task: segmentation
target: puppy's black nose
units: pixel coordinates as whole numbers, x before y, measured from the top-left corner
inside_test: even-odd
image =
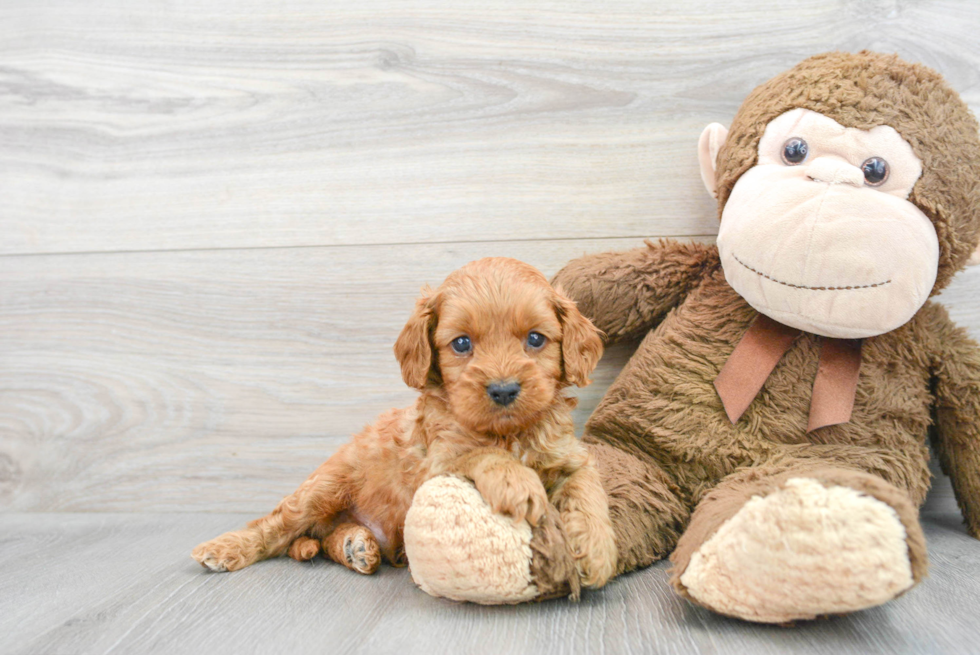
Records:
[[[488,394],[495,403],[502,406],[506,406],[512,403],[518,396],[522,387],[518,382],[500,383],[494,382],[488,385],[487,390]]]

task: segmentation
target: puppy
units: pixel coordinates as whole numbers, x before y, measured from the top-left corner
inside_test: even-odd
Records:
[[[470,478],[494,511],[537,525],[551,502],[558,509],[566,541],[584,586],[601,587],[616,570],[617,552],[606,497],[588,452],[575,437],[571,412],[576,402],[561,391],[569,385],[585,386],[602,353],[598,330],[537,269],[513,259],[489,258],[473,262],[451,274],[437,290],[425,289],[394,347],[406,383],[422,392],[412,407],[389,411],[339,449],[269,515],[194,548],[192,557],[211,571],[232,571],[286,552],[296,560],[309,560],[321,550],[331,559],[363,574],[374,573],[383,558],[395,565],[404,564],[403,533],[405,517],[418,486],[435,475],[454,474]]]

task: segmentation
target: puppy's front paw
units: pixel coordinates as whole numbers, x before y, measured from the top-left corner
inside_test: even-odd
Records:
[[[475,476],[474,482],[479,492],[495,512],[510,515],[517,524],[525,519],[532,525],[538,525],[549,502],[542,482],[534,471],[516,462],[505,462],[485,469]]]
[[[234,571],[243,568],[256,561],[257,555],[246,539],[236,532],[231,532],[199,545],[192,551],[192,557],[203,566],[215,572]]]
[[[594,517],[580,511],[572,511],[562,514],[566,543],[573,555],[582,585],[591,588],[600,588],[615,574],[618,560],[618,552],[611,523],[607,517]]]

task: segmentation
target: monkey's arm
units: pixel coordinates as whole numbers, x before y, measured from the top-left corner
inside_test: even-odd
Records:
[[[938,318],[943,319],[934,335],[939,344],[934,370],[935,406],[935,428],[933,434],[933,445],[938,454],[943,472],[950,477],[958,504],[963,514],[969,533],[976,538],[980,538],[980,346],[961,328],[957,328],[943,311]]]
[[[577,303],[579,310],[604,332],[607,342],[640,337],[653,327],[694,288],[719,262],[716,246],[696,243],[682,243],[664,239],[654,243],[648,241],[645,247],[619,252],[611,252],[588,255],[569,262],[551,281]]]

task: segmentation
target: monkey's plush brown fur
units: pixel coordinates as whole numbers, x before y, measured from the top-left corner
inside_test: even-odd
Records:
[[[806,433],[811,386],[799,382],[815,378],[820,338],[804,333],[769,376],[762,393],[735,425],[728,420],[712,382],[757,313],[726,284],[714,247],[664,241],[636,251],[588,256],[569,265],[558,276],[582,309],[614,340],[659,322],[657,329],[648,335],[589,420],[586,441],[613,445],[665,473],[666,482],[660,494],[644,500],[653,516],[641,518],[664,525],[652,531],[662,544],[650,543],[651,548],[621,548],[621,569],[647,565],[670,552],[673,543],[663,535],[678,535],[686,514],[723,480],[726,487],[766,486],[766,477],[789,471],[830,467],[872,473],[909,494],[896,508],[907,528],[918,575],[924,572],[924,544],[916,519],[916,508],[924,499],[930,483],[927,440],[934,410],[938,415],[938,425],[936,441],[941,453],[957,452],[947,465],[958,462],[966,474],[953,477],[972,533],[980,535],[980,477],[980,439],[966,437],[980,432],[968,419],[980,413],[980,363],[975,344],[950,322],[942,307],[929,302],[912,321],[897,330],[865,341],[855,407],[850,422]],[[626,289],[645,291],[633,299],[637,321],[621,322],[621,316],[605,313],[604,300]],[[676,307],[656,300],[655,280],[676,280],[681,271],[689,276],[687,283],[670,287],[690,289]],[[624,495],[630,503],[648,495],[630,486]],[[661,499],[672,496],[681,501],[669,509]],[[616,512],[614,500],[613,519],[634,520],[630,515]]]
[[[865,340],[854,408],[850,422],[807,433],[807,411],[818,359],[820,337],[804,333],[779,363],[740,421],[730,423],[712,382],[757,314],[726,282],[715,247],[664,241],[634,251],[586,256],[569,264],[555,278],[611,341],[647,335],[586,425],[587,443],[611,445],[637,458],[664,480],[661,486],[623,484],[623,494],[611,493],[611,511],[618,534],[632,537],[620,543],[621,571],[645,565],[673,551],[674,585],[684,594],[680,578],[693,551],[751,495],[763,495],[791,475],[813,477],[860,490],[891,505],[904,524],[915,581],[926,571],[925,545],[916,515],[930,485],[928,438],[930,434],[944,471],[950,475],[971,535],[980,538],[980,351],[963,330],[954,326],[942,306],[929,302],[903,327]],[[832,53],[811,59],[753,91],[734,121],[729,137],[718,158],[718,199],[721,208],[738,177],[753,165],[764,125],[787,110],[800,106],[822,113],[851,128],[890,124],[911,144],[925,171],[909,197],[934,222],[940,241],[939,273],[933,292],[941,290],[977,246],[980,226],[980,152],[976,122],[962,101],[931,70],[885,55]]]
[[[628,571],[672,554],[674,587],[690,598],[682,576],[701,547],[743,508],[802,479],[886,504],[904,527],[910,586],[926,573],[927,559],[917,511],[930,485],[928,440],[930,436],[945,472],[950,476],[970,534],[980,538],[980,350],[962,329],[955,327],[942,307],[929,301],[902,327],[864,340],[853,412],[848,422],[808,432],[808,411],[822,337],[803,332],[779,362],[743,416],[732,424],[712,383],[758,314],[726,281],[716,246],[660,241],[632,251],[588,255],[568,264],[554,279],[611,341],[643,340],[586,425],[584,439],[595,458],[607,492],[620,555],[618,571]],[[865,52],[858,55],[835,53],[814,57],[754,90],[739,112],[717,159],[717,196],[722,210],[737,179],[756,164],[759,141],[768,122],[798,106],[824,114],[846,127],[892,126],[911,146],[924,169],[909,198],[935,225],[940,247],[935,294],[961,269],[980,238],[980,149],[976,122],[963,102],[932,70],[893,57]],[[781,622],[836,611],[817,602],[794,614],[792,589],[784,589],[790,608],[767,616],[764,596],[753,609],[705,604],[714,610],[756,620]],[[539,562],[531,564],[535,582],[550,581],[550,569]]]
[[[401,564],[404,518],[417,487],[435,474],[456,474],[471,479],[493,509],[538,526],[537,533],[547,539],[560,521],[578,573],[570,584],[600,587],[615,571],[616,552],[604,493],[588,452],[576,438],[570,411],[575,403],[561,391],[571,384],[585,385],[603,350],[596,328],[533,267],[508,258],[488,258],[471,263],[449,276],[439,289],[424,294],[394,347],[406,382],[422,392],[413,407],[389,411],[331,456],[295,493],[285,498],[271,514],[194,548],[193,557],[208,569],[231,571],[286,552],[295,559],[308,560],[322,550],[332,559],[362,573],[374,573],[382,559]],[[519,394],[505,405],[491,399],[488,386],[497,381],[519,382]],[[465,335],[473,343],[468,353],[459,353],[452,348],[453,340]],[[534,331],[546,338],[542,345],[532,345],[527,337]],[[562,572],[562,584],[571,576],[567,570]]]

